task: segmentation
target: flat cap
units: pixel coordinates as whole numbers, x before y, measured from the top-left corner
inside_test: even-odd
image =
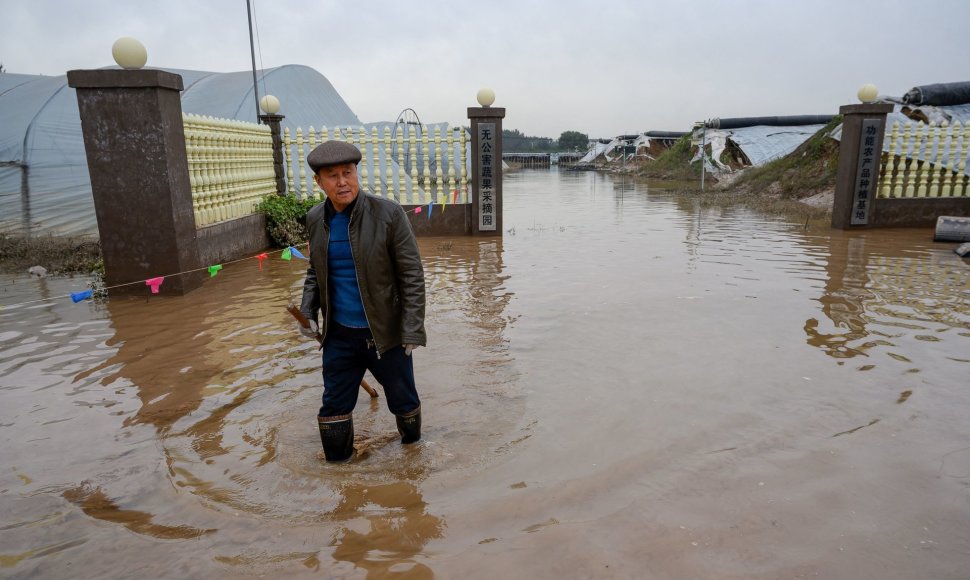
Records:
[[[361,159],[362,155],[359,149],[353,145],[343,141],[331,140],[323,143],[312,150],[307,157],[307,162],[314,173],[324,167],[347,163],[357,164]]]

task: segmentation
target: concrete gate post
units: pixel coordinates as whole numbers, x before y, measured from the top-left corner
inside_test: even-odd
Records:
[[[181,295],[202,285],[202,273],[174,276],[169,275],[199,268],[199,254],[189,178],[180,97],[183,84],[179,75],[159,70],[74,70],[68,72],[68,84],[76,90],[105,268],[105,285],[127,284],[108,293],[147,295],[145,284],[128,284],[159,276],[167,276],[160,288],[161,293]]]
[[[831,225],[835,229],[865,228],[872,222],[872,217],[877,210],[875,206],[887,114],[893,110],[892,104],[865,103],[856,105],[846,105],[839,108],[843,119]]]
[[[502,236],[503,229],[502,208],[502,121],[505,115],[505,108],[490,107],[494,99],[494,93],[487,89],[479,90],[478,99],[481,107],[471,107],[467,109],[471,127],[472,187],[472,212],[471,235],[482,236]]]

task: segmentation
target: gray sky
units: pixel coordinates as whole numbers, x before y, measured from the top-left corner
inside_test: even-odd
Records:
[[[883,94],[900,95],[915,85],[970,80],[970,1],[925,0],[918,3],[889,0],[736,0],[612,0],[608,1],[534,0],[471,2],[460,0],[361,0],[357,2],[276,0],[253,0],[259,33],[257,67],[304,63],[325,75],[363,122],[394,120],[403,108],[414,108],[423,121],[462,124],[479,88],[491,87],[507,111],[505,126],[532,135],[558,137],[563,130],[578,130],[596,138],[649,130],[687,130],[695,120],[717,117],[836,113],[840,105],[854,103],[858,86],[871,81]],[[85,0],[0,0],[0,60],[10,73],[59,75],[70,69],[112,66],[111,45],[120,36],[135,36],[147,47],[150,66],[227,72],[251,69],[245,0]]]

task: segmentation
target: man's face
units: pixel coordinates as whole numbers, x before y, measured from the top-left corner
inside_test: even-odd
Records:
[[[349,163],[320,168],[314,177],[318,186],[322,189],[337,211],[342,211],[352,202],[356,199],[359,193],[359,187],[356,164]]]

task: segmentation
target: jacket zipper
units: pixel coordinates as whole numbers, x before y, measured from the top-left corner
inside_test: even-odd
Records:
[[[324,278],[324,290],[322,296],[326,298],[326,306],[324,314],[324,326],[321,330],[321,339],[322,337],[320,348],[322,349],[326,338],[327,330],[329,326],[329,318],[330,304],[328,283],[329,271],[327,276]],[[324,217],[322,224],[326,232],[327,240],[324,263],[327,263],[329,256],[329,244],[331,231]]]
[[[364,302],[362,290],[359,282],[358,265],[354,249],[354,241],[351,232],[351,227],[358,208],[361,204],[360,196],[358,196],[357,204],[355,206],[348,221],[348,239],[350,243],[350,248],[354,265],[355,275],[355,282],[357,286],[365,316],[365,320],[367,320],[368,326],[371,330],[373,344],[374,344],[378,361],[381,357],[381,350],[380,346],[377,342],[370,322]]]

